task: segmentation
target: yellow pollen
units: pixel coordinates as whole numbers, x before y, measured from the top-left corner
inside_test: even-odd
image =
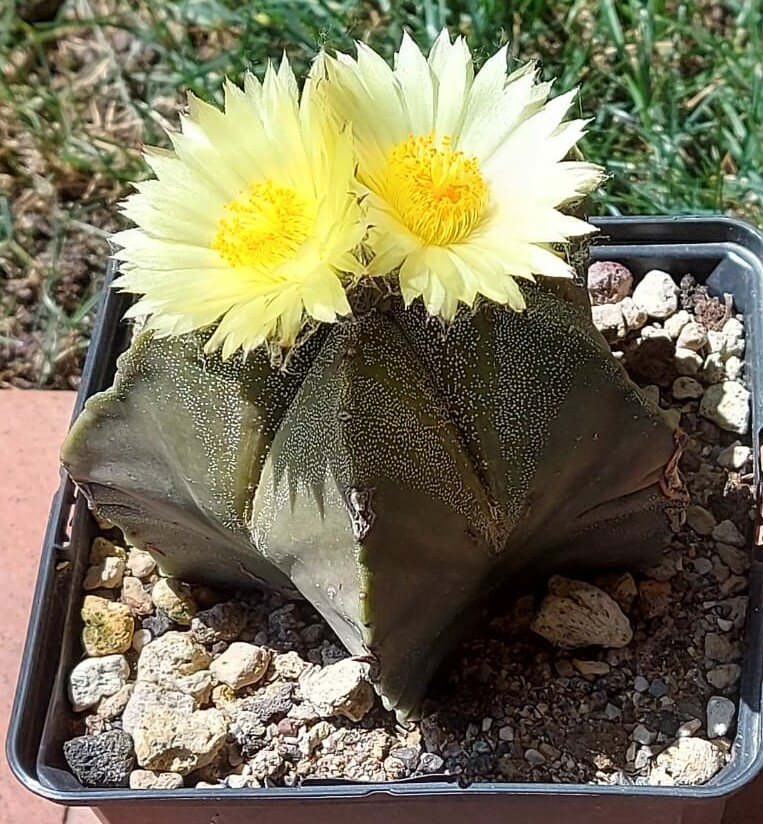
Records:
[[[315,205],[298,195],[294,190],[267,181],[250,185],[248,192],[224,205],[227,214],[218,221],[218,231],[210,245],[233,267],[251,267],[272,269],[294,257],[300,246],[313,231],[315,216]]]
[[[410,136],[392,150],[388,158],[385,185],[385,195],[406,227],[426,244],[442,246],[456,243],[468,236],[483,216],[488,203],[488,188],[480,172],[478,160],[452,148],[456,140],[449,136],[443,137],[440,148],[435,145],[433,132],[425,136]]]

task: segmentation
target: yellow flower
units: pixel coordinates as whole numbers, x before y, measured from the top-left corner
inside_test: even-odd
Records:
[[[174,151],[148,149],[145,157],[158,179],[137,184],[137,193],[128,198],[123,211],[138,227],[114,235],[121,272],[115,286],[144,295],[130,311],[130,316],[148,315],[148,325],[161,336],[175,336],[218,323],[206,349],[221,348],[225,359],[240,348],[251,350],[269,339],[287,347],[293,344],[307,316],[326,323],[351,312],[341,277],[362,270],[354,252],[367,232],[354,181],[354,161],[349,134],[338,129],[317,104],[311,82],[306,83],[301,99],[289,64],[284,60],[277,71],[269,66],[262,84],[252,75],[246,77],[243,90],[227,82],[223,112],[191,96],[181,132],[171,135]]]
[[[452,43],[446,31],[441,32],[427,59],[406,35],[392,69],[372,49],[359,42],[357,59],[341,53],[334,58],[322,55],[313,71],[328,104],[340,120],[351,124],[359,165],[358,179],[368,191],[369,243],[375,255],[368,271],[374,275],[399,270],[400,287],[407,304],[421,295],[430,313],[452,320],[460,301],[471,306],[478,294],[521,311],[526,305],[514,278],[533,279],[533,275],[572,276],[570,267],[550,246],[593,231],[590,225],[559,210],[599,185],[603,171],[596,165],[565,159],[584,131],[585,120],[562,122],[576,91],[548,100],[550,83],[538,83],[534,66],[526,65],[508,76],[506,48],[495,54],[475,77],[470,51],[462,37]]]

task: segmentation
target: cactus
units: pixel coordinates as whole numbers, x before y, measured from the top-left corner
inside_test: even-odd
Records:
[[[96,510],[122,528],[131,542],[155,553],[164,571],[191,581],[245,587],[255,579],[279,588],[295,588],[318,609],[353,655],[369,657],[376,665],[376,686],[386,705],[402,719],[416,714],[435,669],[499,587],[525,585],[535,576],[585,567],[620,566],[651,561],[669,539],[685,497],[675,469],[678,449],[675,431],[627,377],[592,324],[585,291],[565,281],[540,278],[521,287],[528,310],[522,314],[485,301],[474,310],[462,309],[446,331],[417,304],[405,309],[395,296],[344,323],[322,326],[294,352],[286,371],[273,367],[264,348],[225,360],[203,351],[208,332],[164,340],[143,332],[121,358],[114,387],[90,399],[63,447],[63,463]]]

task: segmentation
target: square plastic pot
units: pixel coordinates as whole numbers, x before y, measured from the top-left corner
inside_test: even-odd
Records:
[[[725,801],[758,774],[763,766],[763,733],[761,710],[763,672],[763,553],[759,544],[752,546],[748,612],[737,731],[730,763],[706,785],[691,787],[612,786],[557,784],[482,783],[464,787],[448,780],[371,783],[309,780],[297,788],[152,790],[84,789],[67,769],[62,756],[62,741],[76,733],[75,719],[66,697],[66,675],[81,656],[79,614],[82,598],[81,583],[95,526],[83,499],[75,497],[72,482],[65,478],[53,500],[7,743],[7,760],[18,779],[34,793],[63,804],[92,806],[103,821],[113,824],[249,824],[353,823],[362,820],[366,824],[462,824],[469,816],[478,821],[531,821],[537,824],[556,824],[560,818],[592,824],[719,824]],[[756,490],[760,475],[760,429],[763,418],[763,235],[745,223],[723,218],[614,218],[597,220],[601,233],[591,251],[592,259],[616,260],[629,266],[638,278],[651,268],[665,269],[678,279],[688,272],[709,287],[711,294],[733,293],[737,310],[745,314],[747,335],[745,374],[753,398],[752,423]],[[117,356],[126,346],[127,332],[120,320],[127,299],[108,289],[101,306],[76,405],[75,416],[87,397],[111,384]]]

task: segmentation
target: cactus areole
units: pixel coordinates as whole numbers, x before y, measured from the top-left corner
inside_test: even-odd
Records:
[[[255,582],[300,593],[316,607],[352,654],[370,660],[382,702],[402,719],[416,715],[435,669],[496,593],[552,572],[647,563],[659,555],[679,520],[686,496],[677,471],[679,440],[675,429],[628,378],[591,322],[587,293],[564,276],[573,272],[553,245],[591,230],[567,208],[599,182],[600,170],[567,157],[581,131],[580,121],[561,123],[569,96],[547,102],[548,88],[527,68],[506,77],[506,52],[498,53],[475,77],[464,41],[441,35],[427,59],[405,39],[393,71],[367,48],[359,47],[358,59],[321,57],[300,98],[288,64],[226,91],[225,114],[195,101],[173,152],[155,152],[149,159],[159,179],[142,184],[125,209],[139,227],[117,236],[123,272],[115,285],[144,295],[132,311],[148,321],[119,360],[114,386],[90,399],[62,447],[63,464],[97,513],[122,528],[129,543],[152,552],[164,572],[191,582],[245,589]],[[507,169],[528,147],[534,151],[532,168]],[[381,129],[371,100],[392,106]],[[450,84],[460,89],[457,107],[441,90]],[[226,126],[246,126],[247,142]],[[195,194],[204,195],[211,209],[198,209]],[[289,356],[279,364],[273,351],[286,347]]]

